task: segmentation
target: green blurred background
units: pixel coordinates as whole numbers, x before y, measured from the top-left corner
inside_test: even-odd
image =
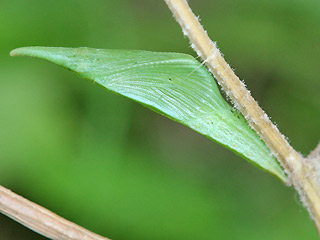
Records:
[[[181,52],[195,55],[163,1],[159,0],[45,0],[0,0],[0,184],[84,227],[115,240],[150,240],[275,239],[316,239],[317,235],[310,218],[299,202],[296,193],[272,176],[261,171],[226,149],[187,128],[156,114],[134,102],[112,94],[64,69],[40,60],[24,58],[9,58],[9,51],[20,46],[50,46],[107,48]],[[295,148],[305,155],[316,146],[320,135],[319,65],[320,59],[320,0],[189,0],[190,4],[201,19],[210,36],[214,39],[238,75],[245,80],[253,95],[277,124]],[[6,217],[0,214],[0,240],[21,239],[45,239]]]

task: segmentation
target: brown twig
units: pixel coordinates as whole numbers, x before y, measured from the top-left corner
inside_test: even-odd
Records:
[[[65,219],[42,207],[20,196],[1,186],[0,187],[0,212],[31,229],[36,232],[48,238],[55,240],[109,240],[109,239],[98,235],[87,230]]]
[[[292,183],[299,193],[303,202],[308,209],[315,223],[319,233],[320,229],[320,188],[316,178],[317,174],[314,167],[306,162],[304,158],[292,148],[285,138],[271,121],[265,113],[254,100],[242,81],[238,78],[222,56],[215,43],[212,42],[185,0],[165,0],[171,11],[183,30],[184,34],[188,36],[193,48],[206,64],[208,68],[226,93],[231,99],[236,108],[242,113],[249,123],[251,127],[255,130],[277,158],[287,174]]]

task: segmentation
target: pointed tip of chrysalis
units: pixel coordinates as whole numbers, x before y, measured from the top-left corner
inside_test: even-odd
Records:
[[[15,49],[10,52],[10,56],[22,56],[38,58],[46,60],[55,63],[59,65],[63,65],[66,61],[68,51],[66,50],[71,50],[66,48],[48,47],[33,46],[31,47],[23,47]]]
[[[13,56],[17,56],[16,51],[16,49],[15,49],[11,51],[10,51],[9,55],[13,57]]]
[[[18,48],[11,51],[10,52],[10,56],[14,57],[15,56],[19,56],[23,55],[21,54],[25,48],[24,47],[22,48]]]
[[[10,52],[10,56],[26,56],[35,57],[39,57],[39,54],[43,53],[46,48],[47,47],[20,47],[22,48],[17,48],[13,50]]]
[[[10,52],[10,56],[26,56],[30,55],[31,52],[32,54],[32,49],[35,47],[20,47],[22,48],[17,48],[13,50]]]

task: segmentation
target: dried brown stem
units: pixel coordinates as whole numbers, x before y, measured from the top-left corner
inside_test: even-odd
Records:
[[[308,209],[314,220],[319,233],[320,227],[320,188],[315,177],[315,168],[307,163],[303,157],[292,148],[285,138],[271,121],[265,113],[254,100],[242,81],[238,78],[222,56],[215,43],[212,42],[185,0],[165,0],[171,11],[183,30],[184,34],[188,36],[193,47],[197,53],[205,62],[208,68],[226,93],[231,99],[236,107],[245,117],[251,126],[259,135],[266,144],[271,150],[285,170],[294,186],[300,194],[302,200]]]
[[[20,196],[1,186],[0,187],[0,212],[31,229],[36,232],[48,238],[55,240],[110,240],[107,238],[105,238],[89,231],[65,219],[42,207]]]

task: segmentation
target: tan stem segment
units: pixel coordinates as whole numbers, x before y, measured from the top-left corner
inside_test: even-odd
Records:
[[[0,187],[0,212],[4,214],[29,228],[38,233],[48,238],[55,240],[109,240],[109,239],[102,237],[83,228],[63,218],[40,206],[20,196],[1,186]]]
[[[306,164],[302,156],[295,151],[257,103],[246,88],[243,82],[238,78],[222,56],[215,43],[212,42],[185,0],[165,0],[175,18],[181,26],[185,35],[190,39],[192,46],[200,57],[204,60],[209,69],[223,89],[233,102],[236,108],[245,116],[251,127],[255,130],[277,158],[289,176],[291,181],[300,194],[304,203],[308,208],[314,220],[319,233],[320,225],[320,188],[313,176],[314,172],[313,168]]]

